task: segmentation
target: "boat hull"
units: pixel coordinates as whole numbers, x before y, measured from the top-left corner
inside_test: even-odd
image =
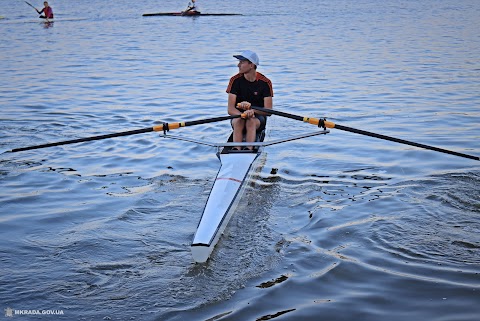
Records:
[[[231,149],[225,150],[218,154],[221,165],[208,199],[191,245],[192,256],[195,262],[200,263],[206,262],[226,227],[237,206],[240,201],[252,174],[257,165],[262,148],[260,148],[250,152],[246,151],[233,152]]]

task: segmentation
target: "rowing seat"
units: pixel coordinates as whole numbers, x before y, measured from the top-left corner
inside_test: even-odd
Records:
[[[254,146],[253,150],[237,150],[232,148],[234,147],[226,147],[222,150],[221,154],[232,153],[248,153],[257,152],[258,150],[258,146]],[[256,142],[263,142],[265,137],[265,129],[260,129],[262,130],[257,130],[256,135]],[[228,142],[233,142],[233,132],[232,132],[227,141]],[[246,142],[245,135],[246,133],[244,132],[243,138],[242,142]]]

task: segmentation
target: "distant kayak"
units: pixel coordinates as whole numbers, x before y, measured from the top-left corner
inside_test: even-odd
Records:
[[[184,16],[189,17],[196,16],[194,17],[201,16],[235,16],[240,15],[242,14],[226,13],[196,13],[198,12],[192,13],[175,12],[171,12],[169,13],[148,13],[141,15],[144,16]]]

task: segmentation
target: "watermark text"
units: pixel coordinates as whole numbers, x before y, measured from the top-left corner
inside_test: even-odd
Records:
[[[21,316],[24,315],[24,316],[31,315],[64,315],[64,311],[62,310],[50,309],[49,310],[45,309],[15,309],[11,308],[7,307],[9,308],[4,309],[6,318],[7,317]]]

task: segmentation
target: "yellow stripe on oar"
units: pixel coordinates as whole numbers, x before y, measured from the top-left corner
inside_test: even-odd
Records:
[[[317,127],[320,123],[320,127],[323,127],[322,124],[326,127],[329,128],[335,128],[335,124],[332,122],[315,118],[309,117],[303,117],[303,121],[310,124],[317,125]]]
[[[319,119],[307,117],[304,117],[303,119],[303,123],[304,122],[312,124],[317,125],[319,124]]]
[[[153,131],[160,131],[177,129],[182,127],[186,127],[186,123],[184,122],[177,122],[175,123],[168,123],[160,125],[153,126]]]
[[[172,123],[168,124],[168,128],[171,129],[177,129],[181,127],[186,127],[185,122],[178,122],[176,123]]]

